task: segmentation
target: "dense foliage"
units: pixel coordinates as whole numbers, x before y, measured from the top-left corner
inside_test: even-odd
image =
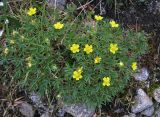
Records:
[[[123,90],[130,78],[132,73],[136,71],[138,67],[137,59],[140,55],[144,54],[147,49],[147,41],[144,32],[135,32],[132,30],[123,30],[119,24],[112,20],[106,20],[101,16],[90,13],[86,16],[80,13],[78,17],[74,17],[74,11],[73,7],[69,7],[65,13],[60,12],[55,10],[47,11],[45,6],[41,7],[32,7],[23,10],[19,13],[12,16],[17,18],[21,25],[20,27],[15,30],[7,30],[7,34],[5,38],[5,44],[0,47],[1,55],[0,53],[1,62],[5,70],[5,74],[3,78],[11,77],[21,86],[34,90],[38,90],[42,95],[46,91],[50,92],[54,89],[65,102],[72,103],[85,103],[92,106],[99,106],[107,101],[111,101],[112,97],[116,95],[119,92]],[[9,27],[7,23],[5,27]]]

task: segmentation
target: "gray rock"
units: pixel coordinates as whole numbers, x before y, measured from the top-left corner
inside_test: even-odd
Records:
[[[39,117],[51,117],[49,114],[49,112],[46,112],[44,113]]]
[[[156,0],[152,0],[148,5],[148,11],[151,13],[156,14],[160,14],[160,1]]]
[[[59,109],[57,115],[57,117],[64,117],[65,111],[63,109]]]
[[[132,113],[128,114],[130,115],[125,115],[122,117],[136,117],[136,114]]]
[[[159,104],[160,102],[160,88],[156,88],[158,89],[155,89],[153,93],[155,101],[156,100]]]
[[[149,73],[147,69],[145,68],[141,68],[143,69],[139,69],[138,72],[139,73],[136,73],[133,75],[135,79],[136,80],[140,81],[144,81],[148,79],[149,75]]]
[[[49,114],[53,112],[55,108],[55,105],[54,104],[47,106],[48,104],[43,102],[40,95],[37,94],[39,93],[32,92],[31,94],[30,92],[29,98],[30,98],[32,102],[34,107],[38,110],[40,114],[49,113]]]
[[[32,106],[26,102],[19,104],[18,108],[19,106],[19,110],[23,116],[28,117],[34,117],[34,111]]]
[[[50,7],[57,8],[61,10],[65,10],[64,9],[66,2],[66,0],[47,0],[49,8]]]
[[[156,117],[160,117],[160,112],[158,113],[157,113]]]
[[[37,93],[33,92],[32,92],[29,96],[29,97],[34,104],[36,108],[45,108],[46,111],[46,108],[44,106],[41,98]]]
[[[155,113],[155,117],[160,117],[160,107]]]
[[[68,113],[75,117],[92,117],[94,115],[95,109],[96,108],[90,108],[83,104],[74,104],[70,105],[65,105],[63,106],[63,110]]]
[[[141,113],[141,114],[149,117],[152,116],[153,112],[154,114],[154,107],[152,106],[148,108]]]
[[[131,110],[133,113],[137,113],[141,112],[146,109],[152,106],[153,104],[152,100],[149,98],[149,97],[142,89],[138,89],[137,91],[137,95],[135,97],[135,101],[134,99],[135,103],[131,108]]]

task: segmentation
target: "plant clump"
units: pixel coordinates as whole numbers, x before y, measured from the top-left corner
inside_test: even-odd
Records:
[[[86,17],[82,15],[75,19],[74,12],[68,11],[68,13],[63,14],[55,10],[51,12],[47,11],[44,7],[40,8],[35,6],[36,7],[30,7],[18,14],[15,14],[21,24],[21,27],[14,30],[9,30],[9,32],[6,36],[6,46],[1,46],[1,55],[0,53],[1,61],[6,71],[4,77],[11,77],[21,86],[26,87],[30,90],[36,90],[43,94],[47,91],[51,93],[54,89],[62,99],[68,103],[85,103],[91,106],[99,106],[112,100],[112,99],[117,93],[122,91],[131,77],[131,74],[137,70],[139,64],[137,58],[146,52],[147,48],[147,40],[144,32],[135,32],[132,30],[123,30],[118,22],[111,20],[107,20],[100,15],[90,14]],[[86,25],[85,20],[92,21],[96,24],[94,25]],[[12,72],[9,70],[12,66]]]

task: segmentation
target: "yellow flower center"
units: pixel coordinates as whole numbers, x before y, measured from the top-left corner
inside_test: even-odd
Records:
[[[13,30],[12,34],[13,34],[14,37],[17,33],[18,35],[18,32],[14,30]]]
[[[10,40],[10,44],[14,44],[15,43],[14,40]]]
[[[103,86],[110,86],[110,77],[104,77],[103,80]]]
[[[30,56],[26,58],[26,61],[32,61],[32,57]]]
[[[26,58],[27,63],[27,67],[30,67],[28,68],[32,67],[32,57],[30,56]]]
[[[110,46],[110,52],[114,54],[116,53],[117,50],[118,52],[118,45],[116,44],[111,43]]]
[[[35,14],[36,14],[37,9],[36,8],[30,7],[27,13],[30,17],[31,16]]]
[[[124,64],[121,60],[119,63],[120,68],[121,67],[125,66],[124,65]]]
[[[95,64],[100,63],[101,59],[102,58],[97,56],[94,60],[94,62]]]
[[[112,28],[116,28],[119,27],[119,24],[114,21],[110,21],[109,23]]]
[[[56,29],[58,29],[58,30],[63,28],[64,26],[65,25],[59,22],[56,23],[52,26]]]
[[[137,68],[137,62],[133,62],[131,68],[132,66],[132,70],[135,71]]]
[[[89,53],[93,52],[93,48],[92,45],[90,45],[86,44],[84,50],[86,53],[87,54],[91,54]]]
[[[76,53],[80,51],[79,49],[79,45],[77,44],[72,44],[72,47],[71,45],[70,50],[73,52],[71,53]]]
[[[3,52],[6,56],[7,55],[9,51],[8,47],[7,49],[6,47]]]
[[[104,18],[103,17],[98,15],[96,15],[94,16],[95,20],[100,21]]]
[[[32,65],[31,61],[27,63],[27,65],[29,68],[33,66]]]

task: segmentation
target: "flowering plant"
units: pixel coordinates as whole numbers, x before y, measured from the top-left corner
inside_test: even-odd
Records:
[[[27,12],[22,13],[19,15],[16,14],[22,26],[14,31],[10,31],[6,37],[6,46],[1,47],[1,61],[6,69],[6,74],[10,74],[3,77],[9,76],[20,82],[21,85],[33,90],[37,90],[43,94],[47,91],[51,93],[53,88],[63,100],[69,103],[85,103],[92,106],[99,106],[107,101],[111,101],[112,97],[116,95],[119,92],[123,90],[130,78],[131,74],[137,70],[139,64],[137,59],[140,55],[144,54],[147,49],[147,41],[143,32],[135,32],[132,30],[122,30],[121,25],[115,21],[106,19],[99,15],[94,15],[94,18],[88,16],[86,19],[82,14],[75,21],[73,13],[60,14],[58,11],[47,11],[43,8],[30,7]],[[92,24],[83,22],[86,20],[94,23]],[[11,67],[13,71],[9,71]]]
[[[84,102],[82,103],[90,104],[93,106],[99,106],[107,101],[111,101],[112,97],[113,97],[119,92],[123,90],[130,78],[132,73],[136,72],[139,63],[137,59],[140,55],[144,54],[147,49],[147,41],[143,32],[137,32],[137,33],[132,30],[122,30],[120,24],[112,20],[106,21],[108,20],[103,20],[100,16],[96,15],[93,22],[96,24],[94,25],[88,25],[82,22],[74,23],[73,27],[77,27],[69,30],[71,31],[66,35],[66,39],[64,40],[64,44],[69,51],[72,58],[72,60],[70,63],[66,62],[64,77],[58,79],[58,81],[55,85],[63,99],[71,103],[79,103]],[[76,70],[83,67],[83,72],[79,72]]]

